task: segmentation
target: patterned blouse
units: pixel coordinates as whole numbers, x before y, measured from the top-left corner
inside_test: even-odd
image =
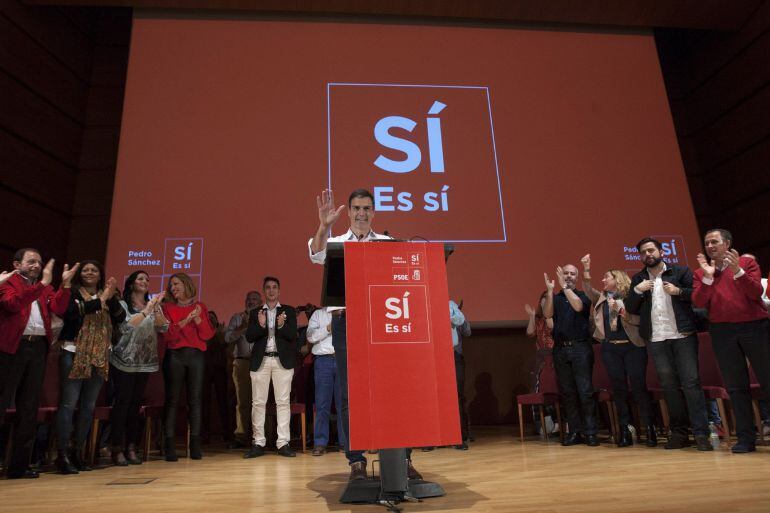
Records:
[[[132,312],[124,301],[120,301],[121,306],[126,312],[126,321],[120,325],[120,337],[118,341],[113,347],[110,358],[110,363],[117,368],[124,372],[154,372],[159,370],[158,341],[157,332],[166,332],[168,325],[155,327],[155,314],[151,313],[136,326],[132,326],[128,323],[134,316],[143,314]]]

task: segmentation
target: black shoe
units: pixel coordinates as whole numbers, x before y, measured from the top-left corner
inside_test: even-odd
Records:
[[[469,448],[468,442],[464,441],[460,444],[453,447],[457,450],[462,450],[467,451]]]
[[[561,444],[564,446],[569,446],[581,444],[585,443],[583,436],[580,433],[574,432],[566,436],[564,440]]]
[[[698,451],[713,451],[714,449],[707,435],[695,435],[695,440]]]
[[[646,447],[656,447],[658,442],[657,439],[657,434],[654,425],[648,425],[646,431]]]
[[[178,461],[178,457],[176,452],[175,443],[175,437],[166,437],[164,445],[164,456],[166,461],[170,462],[174,462]]]
[[[629,428],[621,429],[621,431],[617,443],[617,447],[628,447],[633,445],[633,438]]]
[[[253,444],[250,448],[248,452],[243,455],[244,459],[249,459],[259,457],[264,455],[264,449],[261,445]]]
[[[735,454],[742,454],[756,451],[755,442],[743,440],[744,441],[740,440],[731,448],[731,452]]]
[[[194,460],[202,460],[201,442],[201,438],[198,436],[190,436],[190,445],[189,450],[190,458]]]
[[[366,470],[366,461],[357,461],[350,465],[351,470],[350,474],[349,481],[364,480],[368,478]]]
[[[665,449],[669,450],[678,449],[682,449],[690,446],[691,444],[688,438],[680,435],[670,434],[667,442],[664,447]]]
[[[295,451],[294,451],[290,448],[289,444],[285,444],[277,450],[277,454],[281,456],[288,457],[295,457],[296,455]]]
[[[78,470],[70,461],[65,451],[59,451],[55,464],[59,473],[66,475],[79,474]]]
[[[421,451],[424,452],[430,452],[434,450],[435,450],[435,446],[424,446],[426,447],[421,447]]]
[[[70,456],[70,460],[77,470],[81,472],[86,471],[91,471],[94,469],[88,465],[81,456],[82,452],[82,449],[75,449]]]
[[[407,475],[408,479],[413,480],[422,480],[423,478],[422,476],[414,467],[411,460],[407,460]]]
[[[29,469],[21,471],[7,471],[7,479],[32,479],[39,478],[40,474],[36,471]]]
[[[597,435],[587,435],[586,441],[586,445],[592,447],[596,447],[600,445],[600,443]]]

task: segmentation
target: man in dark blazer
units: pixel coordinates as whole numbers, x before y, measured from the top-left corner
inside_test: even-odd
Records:
[[[253,443],[245,458],[254,458],[263,455],[266,442],[264,425],[265,421],[265,411],[270,383],[272,380],[276,404],[277,420],[277,446],[279,456],[294,457],[296,453],[289,447],[290,433],[290,393],[294,371],[297,340],[297,322],[295,308],[279,304],[280,286],[279,279],[268,275],[263,281],[265,303],[261,308],[251,312],[245,338],[252,346],[250,373],[252,388],[252,415]]]
[[[625,306],[628,312],[640,316],[639,333],[647,342],[669,410],[671,431],[665,449],[677,449],[689,446],[688,423],[692,428],[698,450],[705,451],[714,450],[708,439],[709,434],[704,393],[700,385],[698,358],[698,339],[696,333],[696,316],[692,309],[693,275],[687,266],[667,265],[662,258],[660,241],[650,238],[644,238],[636,245],[645,268],[633,276]]]

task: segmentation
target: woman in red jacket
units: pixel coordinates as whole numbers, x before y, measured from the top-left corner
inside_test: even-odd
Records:
[[[197,289],[191,278],[186,273],[178,273],[170,276],[163,305],[163,314],[169,322],[168,331],[162,335],[166,348],[163,364],[165,387],[164,422],[165,436],[165,461],[177,461],[175,442],[177,407],[183,383],[186,383],[190,430],[190,458],[195,459],[202,459],[200,441],[201,419],[201,400],[204,371],[204,352],[206,348],[206,341],[214,335],[215,331],[209,320],[207,308],[203,303],[196,301]]]

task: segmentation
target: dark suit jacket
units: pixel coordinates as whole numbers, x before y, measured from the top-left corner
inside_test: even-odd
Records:
[[[691,333],[696,331],[696,318],[692,308],[691,297],[693,290],[693,275],[689,268],[684,266],[670,265],[662,274],[662,281],[671,283],[682,290],[681,296],[671,296],[677,330],[681,333]],[[652,297],[652,291],[647,291],[640,295],[634,291],[634,287],[649,277],[646,268],[633,276],[628,296],[624,300],[626,310],[632,314],[638,314],[640,318],[639,332],[644,339],[649,340],[652,335],[651,317]]]
[[[281,365],[287,369],[294,368],[297,342],[297,326],[296,311],[292,306],[281,305],[277,308],[276,319],[282,314],[286,312],[286,322],[280,329],[276,320],[275,339]],[[266,349],[269,331],[267,325],[263,329],[258,322],[258,313],[262,309],[256,309],[251,312],[245,337],[248,342],[253,344],[252,349],[250,367],[250,371],[257,371],[261,365]]]

